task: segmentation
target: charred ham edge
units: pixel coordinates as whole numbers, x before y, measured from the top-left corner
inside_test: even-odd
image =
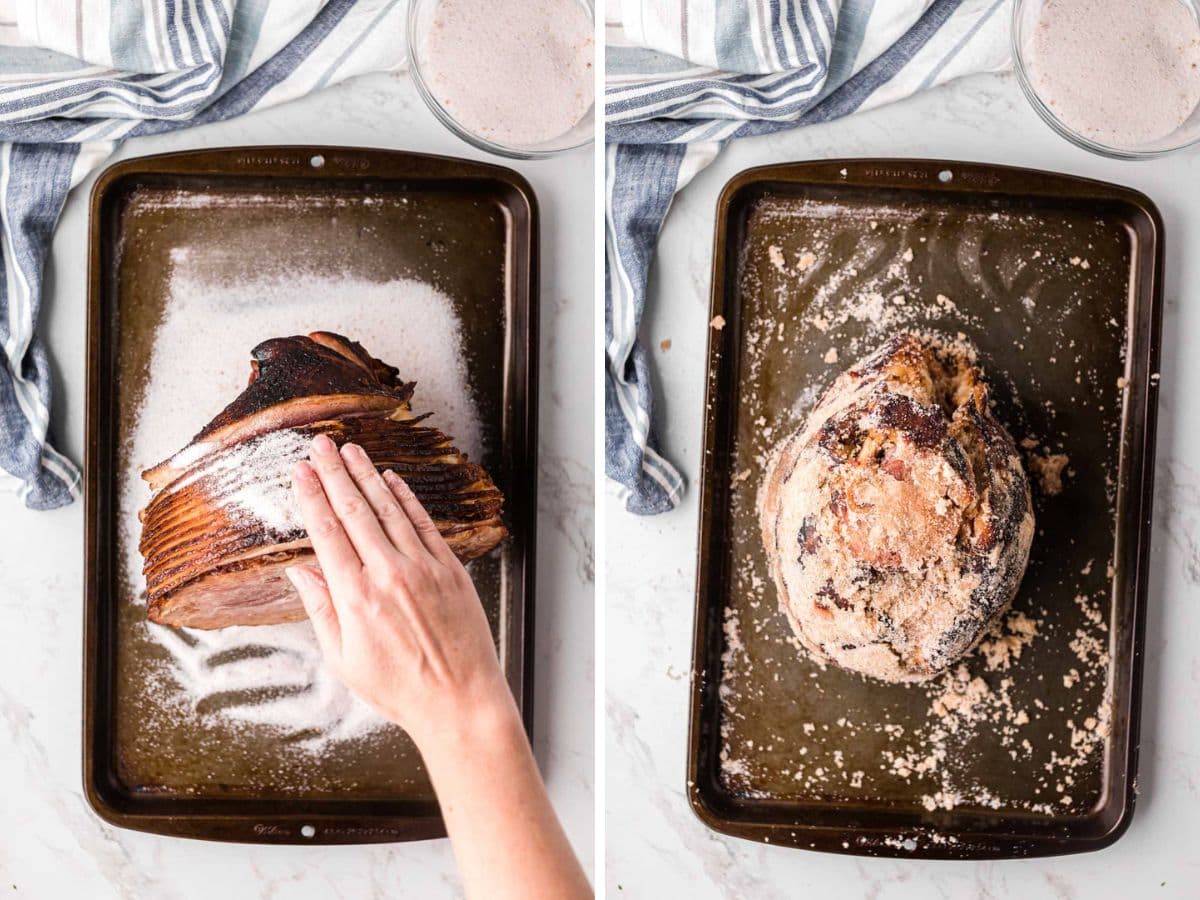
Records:
[[[140,516],[144,526],[139,548],[144,556],[150,620],[164,624],[203,628],[302,621],[305,611],[282,571],[291,564],[315,562],[308,537],[300,526],[277,530],[247,516],[227,500],[248,481],[242,468],[221,463],[245,444],[278,430],[291,429],[310,437],[325,433],[339,446],[352,441],[362,447],[381,472],[391,468],[409,484],[456,555],[465,562],[491,551],[507,534],[500,518],[503,496],[483,469],[470,461],[438,430],[420,423],[428,416],[414,414],[409,406],[415,384],[399,381],[398,370],[371,357],[359,344],[337,334],[318,332],[309,335],[271,339],[253,349],[250,381],[245,391],[194,437],[186,449],[142,474],[156,492]],[[295,459],[280,457],[277,471],[257,472],[255,480],[287,485]]]

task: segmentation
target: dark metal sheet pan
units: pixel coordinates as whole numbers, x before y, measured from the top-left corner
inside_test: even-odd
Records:
[[[330,752],[305,757],[270,729],[225,730],[186,716],[163,720],[158,700],[144,687],[163,650],[145,638],[144,610],[121,574],[118,511],[122,454],[147,383],[150,351],[169,296],[170,253],[180,247],[215,260],[211,268],[251,272],[266,267],[323,267],[382,282],[406,276],[437,285],[450,300],[461,327],[468,377],[481,420],[486,466],[506,495],[505,520],[512,534],[499,551],[471,566],[494,629],[503,664],[528,728],[531,722],[537,396],[537,206],[531,187],[515,172],[486,164],[390,151],[317,147],[258,147],[187,152],[124,161],[103,172],[91,194],[86,469],[84,777],[87,800],[106,821],[124,827],[177,836],[264,843],[361,843],[442,837],[445,829],[418,753],[400,729],[387,729],[368,740],[335,744]],[[204,202],[155,202],[157,197],[203,196]],[[222,340],[216,320],[213,333],[196,340]]]
[[[1162,291],[1162,220],[1147,197],[1121,187],[1045,172],[955,162],[865,159],[776,165],[742,172],[725,187],[717,207],[711,315],[725,321],[710,331],[688,768],[689,801],[700,818],[717,831],[774,844],[864,855],[941,858],[1004,858],[1098,850],[1119,838],[1130,822],[1135,800]],[[1035,488],[1036,534],[1029,569],[1012,608],[1038,629],[1007,662],[976,651],[965,660],[964,679],[914,687],[882,684],[804,658],[791,642],[761,546],[754,503],[769,448],[794,428],[835,375],[900,327],[965,335],[978,347],[999,416],[1017,439],[1069,456],[1065,487],[1056,497]],[[946,712],[947,689],[968,713]]]

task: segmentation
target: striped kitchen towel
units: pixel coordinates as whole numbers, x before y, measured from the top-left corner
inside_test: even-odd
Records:
[[[1001,70],[1009,66],[1009,0],[610,0],[605,100],[606,140],[606,357],[605,388],[606,472],[626,492],[626,509],[643,515],[664,512],[679,504],[685,483],[680,471],[660,454],[654,423],[649,357],[637,337],[646,301],[646,282],[658,236],[674,195],[713,159],[725,141],[826,121],[893,101],[969,73]]]
[[[21,0],[0,0],[0,362],[0,486],[16,490],[31,509],[65,506],[79,493],[78,467],[53,448],[49,431],[51,381],[46,351],[36,332],[46,254],[67,194],[124,139],[221,120],[298,97],[354,75],[392,69],[403,63],[404,3],[396,0]]]

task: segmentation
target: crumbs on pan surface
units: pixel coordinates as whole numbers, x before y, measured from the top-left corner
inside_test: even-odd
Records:
[[[744,797],[910,802],[931,811],[968,807],[1056,814],[1089,809],[1103,790],[1102,749],[1110,734],[1112,714],[1108,589],[1113,575],[1111,530],[1078,528],[1079,521],[1114,519],[1120,411],[1125,384],[1125,291],[1107,288],[1128,283],[1128,238],[1120,224],[1080,214],[914,211],[767,197],[750,215],[741,259],[741,347],[736,449],[731,461],[730,602],[725,613],[721,684],[721,777],[727,790]],[[761,545],[755,506],[763,471],[777,443],[798,427],[837,374],[901,328],[964,347],[978,347],[1000,419],[1017,438],[1031,478],[1038,529],[1025,582],[1012,608],[953,669],[921,685],[887,685],[817,663],[803,652],[780,610]],[[1104,334],[1122,349],[1107,357],[1082,336]],[[1063,571],[1062,561],[1084,556],[1087,562]]]
[[[1062,453],[1047,453],[1040,454],[1030,453],[1026,456],[1027,467],[1031,475],[1036,477],[1044,494],[1048,496],[1055,496],[1061,493],[1063,486],[1063,474],[1069,463],[1069,455]]]

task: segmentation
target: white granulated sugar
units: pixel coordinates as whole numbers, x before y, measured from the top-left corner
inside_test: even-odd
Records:
[[[1047,0],[1029,41],[1030,77],[1038,96],[1065,125],[1088,138],[1117,148],[1136,148],[1168,137],[1190,117],[1200,101],[1200,31],[1194,12],[1179,0]]]
[[[208,442],[196,442],[187,446],[171,457],[171,467],[178,469],[189,468],[214,449],[216,444]]]
[[[353,739],[382,728],[388,723],[352,694],[325,669],[308,622],[272,626],[234,627],[212,631],[185,629],[180,630],[147,622],[147,627],[154,640],[169,651],[171,657],[170,676],[173,688],[186,696],[188,713],[193,714],[204,700],[221,694],[270,690],[274,696],[251,703],[223,706],[214,714],[237,723],[272,727],[284,732],[314,731],[314,735],[294,745],[316,752],[331,742]],[[251,647],[270,649],[266,655],[253,654],[233,661],[225,661],[232,650]]]
[[[202,466],[180,482],[185,483],[218,468],[237,468],[245,474],[244,484],[226,499],[227,503],[277,533],[287,533],[304,527],[290,483],[290,473],[295,464],[307,456],[311,439],[302,432],[291,429],[282,429],[245,443],[221,455],[213,466]]]
[[[225,283],[196,270],[188,254],[172,254],[173,269],[165,316],[156,334],[147,388],[125,451],[120,500],[120,526],[126,576],[139,603],[145,602],[137,513],[150,498],[140,472],[171,456],[180,464],[201,463],[211,445],[186,446],[192,437],[245,388],[250,372],[250,351],[263,340],[320,330],[337,332],[361,343],[370,354],[400,369],[400,378],[418,382],[412,403],[415,412],[434,411],[430,422],[453,437],[456,445],[477,460],[482,454],[482,432],[463,357],[461,329],[449,299],[428,284],[408,279],[379,283],[348,276],[299,274]],[[164,704],[195,716],[206,700],[238,691],[266,692],[272,699],[220,707],[207,715],[291,733],[313,733],[299,746],[317,753],[331,742],[359,738],[388,724],[328,673],[309,623],[213,630],[174,629],[146,623],[147,635],[171,654],[160,685],[147,686],[162,695]],[[287,478],[271,460],[303,457],[307,446],[298,432],[284,430],[215,457],[211,465],[270,469],[273,478],[244,488],[233,500],[266,525],[283,531],[299,522]]]
[[[823,393],[827,385],[820,382],[812,382],[798,393],[791,409],[790,414],[794,420],[801,420],[806,417]]]

